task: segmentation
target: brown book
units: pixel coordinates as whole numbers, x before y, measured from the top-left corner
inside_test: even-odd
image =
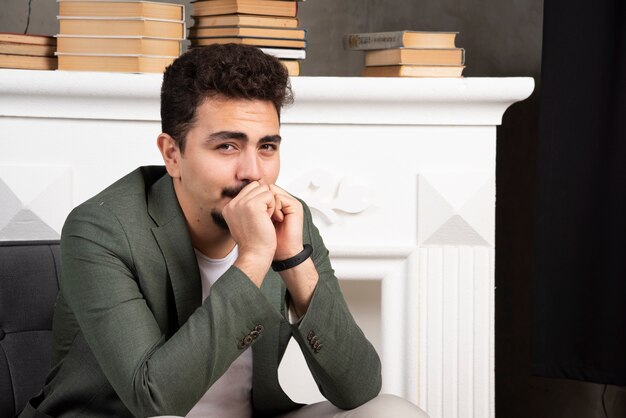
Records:
[[[65,35],[119,36],[141,36],[180,39],[184,39],[185,35],[185,27],[183,21],[174,21],[138,18],[90,18],[80,19],[59,17],[60,34]]]
[[[460,48],[450,49],[419,49],[398,48],[394,49],[365,51],[365,66],[396,65],[464,65],[464,49]]]
[[[5,54],[0,54],[0,68],[24,69],[41,70],[55,70],[57,67],[57,59],[54,57],[32,56]]]
[[[31,56],[43,56],[54,57],[54,52],[56,51],[56,47],[53,45],[45,45],[29,44],[6,42],[0,42],[0,54],[24,55]]]
[[[287,68],[288,74],[290,76],[298,76],[300,73],[300,65],[299,61],[291,60],[280,60],[283,65]]]
[[[180,4],[154,2],[150,1],[142,1],[124,0],[120,1],[76,0],[57,0],[59,3],[59,15],[64,16],[87,17],[136,17],[173,20],[184,20],[184,6]]]
[[[298,18],[290,18],[269,16],[234,14],[228,14],[230,15],[198,16],[191,16],[194,20],[194,26],[201,27],[226,26],[251,26],[260,27],[291,28],[297,28],[299,24]]]
[[[181,41],[174,39],[153,38],[145,37],[101,37],[68,35],[57,35],[57,51],[63,53],[86,54],[124,54],[145,55],[176,56],[180,55],[181,47]]]
[[[146,56],[144,55],[84,55],[57,53],[58,58],[59,70],[84,71],[122,72],[145,73],[143,72],[162,73],[177,57]]]
[[[0,42],[5,42],[25,44],[44,45],[56,45],[56,41],[54,37],[41,35],[36,35],[13,33],[4,33],[0,32]]]
[[[283,39],[261,38],[232,37],[222,38],[201,37],[195,38],[190,37],[189,39],[191,42],[192,46],[197,46],[208,45],[217,43],[221,44],[232,43],[258,46],[261,47],[271,47],[294,48],[306,48],[306,41],[302,40],[287,40]]]
[[[306,39],[306,30],[302,29],[276,28],[242,27],[244,26],[226,26],[224,27],[193,27],[189,29],[189,37],[255,37],[266,38],[289,39]]]
[[[345,48],[355,50],[371,50],[397,48],[405,47],[410,48],[433,48],[448,49],[455,48],[455,39],[458,32],[438,32],[416,31],[393,31],[387,32],[361,33],[345,35],[343,39]]]
[[[192,10],[192,15],[196,16],[217,15],[240,13],[245,14],[278,16],[295,17],[297,13],[297,2],[286,0],[202,0],[191,2]]]
[[[387,66],[365,67],[362,72],[362,76],[367,77],[461,77],[463,72],[464,66],[412,66],[395,65],[391,66]]]

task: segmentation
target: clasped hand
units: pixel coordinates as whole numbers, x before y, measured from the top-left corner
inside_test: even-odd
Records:
[[[281,260],[289,258],[299,253],[303,247],[302,235],[303,231],[303,208],[301,203],[282,189],[275,185],[269,185],[254,181],[242,189],[240,193],[224,207],[222,214],[228,225],[231,235],[238,245],[239,249],[239,258],[234,264],[250,277],[259,288],[273,260]]]

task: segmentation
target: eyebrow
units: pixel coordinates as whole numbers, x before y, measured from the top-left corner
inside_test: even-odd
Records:
[[[223,140],[227,140],[229,139],[234,140],[245,141],[249,141],[248,137],[245,133],[237,131],[221,131],[210,134],[208,141]],[[275,143],[279,143],[282,139],[280,135],[267,135],[259,139],[258,143],[269,143],[267,142]]]

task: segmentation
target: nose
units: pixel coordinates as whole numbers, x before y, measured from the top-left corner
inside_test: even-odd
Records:
[[[262,176],[260,164],[258,160],[258,156],[255,152],[247,150],[241,153],[238,166],[236,175],[238,180],[242,182],[249,182],[256,181],[260,180]]]

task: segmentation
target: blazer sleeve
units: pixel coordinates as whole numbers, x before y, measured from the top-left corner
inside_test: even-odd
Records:
[[[210,296],[206,300],[172,336],[166,336],[159,327],[143,295],[135,272],[133,259],[141,251],[131,249],[126,231],[114,214],[98,204],[83,204],[71,213],[63,229],[61,242],[63,271],[60,287],[77,320],[84,337],[108,381],[128,409],[136,416],[185,415],[243,351],[240,341],[260,324],[265,328],[278,326],[282,317],[258,288],[239,270],[233,266],[213,285]]]
[[[329,253],[324,244],[318,230],[312,222],[310,209],[303,203],[305,215],[305,238],[313,247],[313,261],[319,276],[319,280],[306,313],[297,324],[292,324],[292,332],[303,353],[309,368],[322,394],[337,407],[344,409],[354,409],[378,395],[382,384],[380,359],[375,350],[356,323],[348,309],[329,259]]]

